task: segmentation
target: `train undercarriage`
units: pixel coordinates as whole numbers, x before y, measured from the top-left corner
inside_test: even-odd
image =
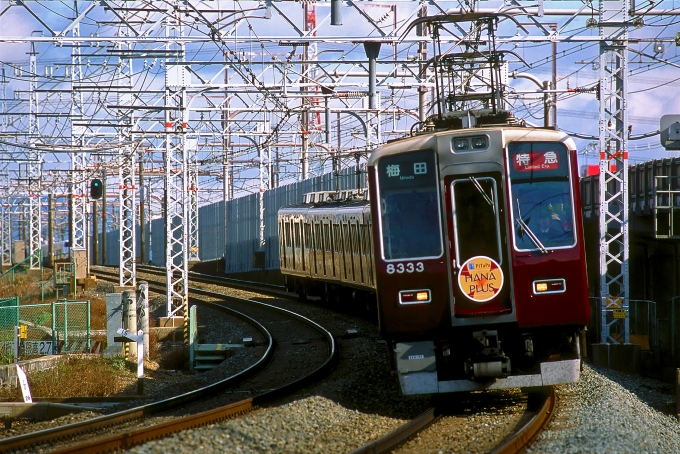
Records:
[[[402,342],[393,340],[389,344],[403,394],[421,394],[455,392],[516,387],[537,387],[578,381],[581,365],[581,342],[583,334],[581,327],[568,326],[544,328],[533,330],[520,330],[515,327],[496,327],[492,330],[478,329],[456,330],[454,334],[433,340],[425,339]]]

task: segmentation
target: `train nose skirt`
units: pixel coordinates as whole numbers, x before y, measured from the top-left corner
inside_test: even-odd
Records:
[[[395,349],[398,376],[401,389],[404,395],[428,394],[522,387],[535,387],[578,382],[580,374],[580,359],[576,359],[546,362],[540,363],[540,374],[514,375],[503,377],[481,377],[476,380],[453,380],[439,381],[436,368],[435,347],[434,342],[430,341],[408,342],[396,344]],[[492,364],[476,363],[479,373],[496,373],[503,370],[502,365]]]

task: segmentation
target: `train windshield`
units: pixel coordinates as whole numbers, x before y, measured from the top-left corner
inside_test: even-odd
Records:
[[[510,193],[513,219],[515,247],[519,250],[538,250],[545,252],[550,248],[572,247],[576,243],[573,229],[574,219],[567,148],[561,143],[516,142],[508,145],[508,158],[510,165]]]
[[[461,264],[471,257],[480,256],[490,257],[502,265],[502,259],[500,251],[500,238],[498,220],[497,188],[496,181],[491,177],[471,176],[467,178],[452,180],[456,247],[456,261]]]
[[[443,253],[440,209],[436,158],[434,151],[420,151],[411,153],[384,157],[378,163],[379,202],[381,215],[380,220],[382,251],[384,260],[396,260],[440,257]]]

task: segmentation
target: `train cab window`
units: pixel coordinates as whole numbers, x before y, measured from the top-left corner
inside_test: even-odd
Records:
[[[378,181],[380,198],[379,203],[381,215],[380,222],[382,254],[385,260],[398,260],[420,258],[439,258],[443,253],[440,203],[439,199],[438,172],[435,153],[430,150],[383,157],[378,163]]]
[[[452,180],[453,207],[455,234],[454,232],[456,257],[457,263],[462,264],[471,257],[480,256],[490,257],[498,263],[502,264],[500,235],[498,215],[499,211],[496,181],[493,177],[471,176],[470,177]]]
[[[517,142],[508,144],[508,155],[512,212],[515,248],[519,250],[540,250],[545,252],[549,249],[569,247],[575,246],[573,201],[567,148],[560,143]]]

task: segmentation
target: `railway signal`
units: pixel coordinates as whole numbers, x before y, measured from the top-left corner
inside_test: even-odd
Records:
[[[90,198],[95,200],[98,199],[102,198],[103,194],[103,184],[101,180],[99,179],[94,179],[91,181],[90,190]]]

